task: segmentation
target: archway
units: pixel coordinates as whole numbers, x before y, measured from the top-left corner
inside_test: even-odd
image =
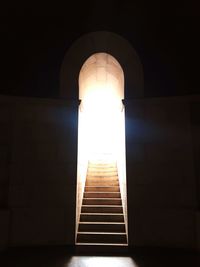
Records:
[[[124,106],[122,102],[124,98],[124,76],[122,68],[116,59],[108,53],[95,53],[86,60],[81,69],[79,76],[79,98],[81,102],[79,106],[78,139],[77,190],[76,223],[76,244],[87,245],[128,245],[127,205],[126,182],[125,143],[125,133]]]

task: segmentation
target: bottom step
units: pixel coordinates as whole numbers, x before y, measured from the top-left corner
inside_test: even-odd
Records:
[[[80,243],[84,243],[101,244],[127,244],[127,238],[125,233],[111,233],[87,232],[79,232],[77,235],[77,244]]]
[[[117,246],[115,247],[119,246],[126,247],[129,245],[127,244],[110,243],[76,243],[77,246]]]

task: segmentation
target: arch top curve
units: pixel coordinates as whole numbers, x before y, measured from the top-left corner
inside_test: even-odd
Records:
[[[144,96],[144,90],[143,69],[139,57],[134,49],[127,40],[120,36],[114,33],[105,31],[100,31],[89,33],[84,35],[74,42],[74,43],[70,48],[65,55],[61,68],[60,77],[60,96],[64,98],[78,100],[79,98],[79,74],[85,62],[95,54],[99,54],[102,53],[110,55],[110,59],[112,58],[116,65],[116,67],[118,63],[123,73],[123,80],[125,92],[122,98],[138,98]]]
[[[80,71],[79,76],[79,100],[83,100],[87,98],[92,93],[96,92],[98,98],[105,98],[113,94],[117,96],[117,98],[121,100],[124,99],[124,75],[122,67],[119,63],[114,57],[107,53],[101,53],[96,53],[89,57],[84,63]]]

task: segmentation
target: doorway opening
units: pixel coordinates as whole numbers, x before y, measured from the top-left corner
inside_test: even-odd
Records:
[[[78,149],[77,172],[77,190],[76,213],[76,232],[75,241],[76,245],[113,245],[128,246],[127,202],[126,175],[125,140],[125,109],[122,101],[124,98],[124,74],[122,68],[116,59],[108,53],[96,53],[89,57],[82,66],[79,76],[79,99],[80,101],[78,117]]]

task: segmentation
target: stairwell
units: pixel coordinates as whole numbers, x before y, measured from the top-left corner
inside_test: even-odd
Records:
[[[121,196],[118,176],[117,167],[115,162],[110,163],[96,162],[89,162],[88,165],[87,175],[85,185],[84,192],[78,229],[76,243],[78,245],[104,245],[123,246],[127,246],[127,237],[124,218]]]

